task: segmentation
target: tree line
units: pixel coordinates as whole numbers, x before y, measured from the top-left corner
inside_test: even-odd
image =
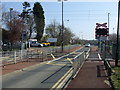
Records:
[[[5,28],[2,28],[2,39],[3,43],[9,42],[11,45],[17,42],[24,41],[22,42],[26,41],[31,38],[33,32],[34,30],[37,34],[35,38],[39,41],[40,41],[43,35],[44,30],[45,22],[44,12],[42,7],[40,3],[38,2],[34,3],[34,6],[31,10],[30,5],[30,3],[28,2],[24,2],[23,4],[22,2],[23,8],[23,9],[22,13],[16,11],[10,8],[10,11],[6,12],[3,12],[2,15],[2,21],[4,25]]]
[[[2,28],[2,39],[3,43],[9,42],[12,46],[15,43],[20,42],[24,42],[31,38],[35,38],[39,42],[47,41],[48,38],[57,38],[57,42],[56,45],[61,45],[62,39],[61,40],[62,34],[61,36],[62,25],[58,22],[55,20],[53,20],[50,24],[45,27],[45,18],[44,11],[41,4],[39,2],[35,2],[33,7],[32,9],[29,2],[22,2],[23,10],[21,13],[16,11],[15,10],[10,8],[10,11],[2,13],[2,21],[5,27],[6,28]],[[72,33],[70,29],[70,28],[64,26],[63,36],[64,40],[64,45],[66,45],[72,43],[80,43],[80,39],[77,37],[74,36],[76,35]],[[32,33],[35,32],[36,34],[36,36],[34,37],[32,37]],[[44,34],[45,32],[45,36]]]

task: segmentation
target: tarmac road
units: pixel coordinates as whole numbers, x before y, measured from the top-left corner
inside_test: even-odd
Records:
[[[69,57],[74,58],[70,56],[72,55],[69,55],[62,58],[59,58],[57,61],[57,59],[54,61],[48,62],[44,62],[36,66],[30,68],[22,69],[24,70],[19,70],[19,71],[8,74],[2,76],[2,87],[5,88],[52,88],[66,73],[70,70],[72,66],[70,61],[66,59]],[[85,49],[81,49],[79,53],[80,53]]]
[[[2,80],[3,82],[2,81],[3,88],[51,88],[65,73],[71,68],[67,66],[69,65],[66,65],[70,62],[64,62],[64,64],[61,62],[59,62],[59,65],[58,65],[54,63],[54,64],[52,63],[48,64],[44,63],[46,64],[41,64],[33,68],[24,69],[16,73],[14,73],[7,75],[3,76]]]

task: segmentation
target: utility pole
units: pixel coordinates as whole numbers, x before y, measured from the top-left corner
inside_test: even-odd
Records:
[[[63,33],[64,27],[63,14],[63,0],[62,1],[62,32],[61,30],[62,38],[62,42],[61,49],[63,53],[63,48],[64,44],[63,37],[64,36]]]
[[[120,0],[119,0],[118,5],[118,19],[117,32],[117,37],[116,50],[116,55],[115,66],[118,66],[119,53],[119,35],[120,23]]]
[[[63,53],[63,48],[64,50],[63,46],[64,48],[64,32],[63,34],[64,30],[64,26],[63,13],[63,8],[64,10],[63,5],[64,7],[63,2],[68,0],[57,0],[62,2],[62,23],[61,36],[61,40],[62,38],[61,44],[62,42],[61,46],[61,50]]]
[[[109,28],[109,17],[110,13],[108,13],[108,30]]]
[[[115,37],[114,36],[114,27],[113,30],[113,38],[112,42],[114,42]]]
[[[9,8],[10,12],[10,33],[11,31],[11,24],[12,14],[11,16],[13,8]],[[13,49],[13,45],[11,41],[10,45],[11,43],[11,49],[10,47],[11,51]]]

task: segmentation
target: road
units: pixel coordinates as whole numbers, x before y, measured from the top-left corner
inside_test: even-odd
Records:
[[[31,69],[27,69],[17,73],[9,75],[3,76],[3,88],[51,88],[64,74],[65,73],[71,68],[69,67],[65,64],[57,65],[48,64],[44,63],[46,64],[40,64],[40,65],[36,67]]]
[[[14,72],[10,74],[4,75],[2,78],[2,87],[5,88],[53,88],[64,75],[70,70],[71,70],[72,66],[71,61],[66,58],[73,58],[77,55],[81,53],[85,50],[89,50],[85,48],[83,48],[75,52],[70,54],[71,55],[67,55],[58,59],[52,60],[54,61],[44,62],[36,66],[29,68],[24,69],[17,72]]]

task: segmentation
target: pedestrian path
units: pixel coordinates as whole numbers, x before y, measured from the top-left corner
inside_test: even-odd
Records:
[[[76,78],[75,78],[72,80],[71,81],[67,87],[66,89],[75,88],[99,88],[104,89],[102,88],[107,88],[107,90],[112,90],[112,88],[110,86],[107,75],[104,68],[104,64],[103,63],[101,59],[100,61],[99,55],[98,55],[96,50],[93,48],[92,47],[91,53],[87,60],[85,62],[83,66],[77,75]]]

